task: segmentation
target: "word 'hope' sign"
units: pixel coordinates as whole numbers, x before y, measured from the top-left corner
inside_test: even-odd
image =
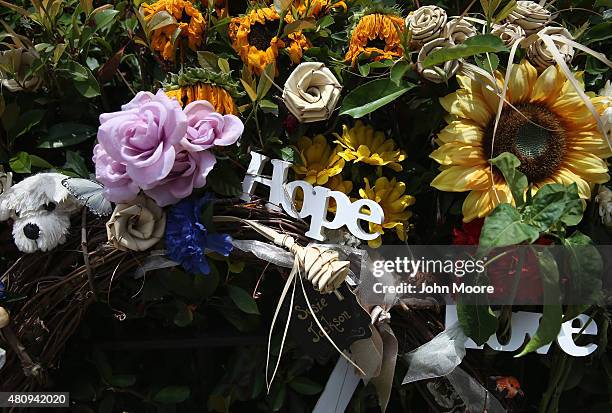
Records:
[[[241,199],[249,201],[254,191],[256,183],[262,184],[270,188],[269,203],[282,207],[287,214],[295,218],[303,218],[310,217],[310,228],[304,235],[322,242],[325,238],[322,233],[322,228],[335,229],[346,226],[353,235],[363,240],[372,240],[378,237],[379,233],[370,233],[362,229],[360,221],[364,221],[379,224],[384,221],[384,213],[380,205],[372,200],[362,199],[352,202],[344,193],[320,186],[313,186],[304,180],[299,180],[286,183],[289,168],[291,163],[277,159],[271,160],[273,171],[271,178],[262,176],[263,169],[269,158],[256,152],[251,152],[252,157],[243,184],[243,194]],[[331,221],[326,218],[330,199],[334,200],[336,204],[336,212],[334,217]],[[295,205],[295,200],[298,188],[302,189],[304,196],[301,209],[297,211]]]

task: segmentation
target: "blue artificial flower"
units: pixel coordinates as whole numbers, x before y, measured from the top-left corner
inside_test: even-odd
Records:
[[[172,207],[168,213],[165,239],[168,257],[182,265],[184,269],[191,273],[210,274],[210,266],[204,254],[208,251],[213,251],[227,257],[233,248],[231,237],[227,234],[210,234],[200,221],[201,208],[211,199],[207,195],[199,199],[185,199]]]
[[[0,299],[4,299],[6,296],[5,290],[5,286],[0,280]]]

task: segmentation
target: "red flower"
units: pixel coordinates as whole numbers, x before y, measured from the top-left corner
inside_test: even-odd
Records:
[[[497,259],[488,266],[487,273],[491,284],[496,290],[490,296],[500,301],[505,298],[509,298],[513,290],[518,269],[519,255],[516,251]],[[516,292],[515,301],[521,304],[538,303],[542,297],[543,291],[539,268],[538,259],[532,251],[525,250],[526,252],[522,265],[519,284]],[[481,232],[484,222],[481,218],[467,223],[463,223],[461,228],[453,228],[453,245],[478,245]],[[553,241],[542,236],[535,243],[539,245],[550,245]],[[504,252],[498,249],[497,254]],[[513,304],[508,302],[503,304]]]

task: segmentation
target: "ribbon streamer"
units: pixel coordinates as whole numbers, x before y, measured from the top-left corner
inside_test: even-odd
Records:
[[[266,384],[269,392],[280,363],[280,360],[291,318],[296,286],[298,279],[308,308],[317,326],[335,350],[360,372],[365,375],[360,367],[356,364],[338,347],[325,330],[316,316],[308,298],[303,282],[302,277],[306,277],[313,285],[316,290],[323,293],[330,293],[334,291],[343,283],[349,271],[349,261],[340,261],[338,252],[319,246],[303,247],[295,242],[294,238],[286,234],[282,234],[271,228],[254,221],[230,216],[214,216],[214,222],[238,222],[248,225],[261,235],[270,240],[275,244],[288,250],[293,254],[294,259],[292,269],[285,283],[273,317],[268,339],[268,347],[266,361]],[[284,328],[278,357],[271,377],[268,376],[270,363],[270,351],[272,335],[276,321],[284,301],[290,288],[292,288],[289,310],[287,316],[287,322]]]

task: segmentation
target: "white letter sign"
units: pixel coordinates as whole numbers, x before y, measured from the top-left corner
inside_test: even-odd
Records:
[[[384,220],[384,213],[381,206],[373,200],[361,199],[352,203],[346,194],[320,186],[313,186],[305,181],[299,180],[286,183],[290,163],[276,159],[271,160],[273,168],[272,179],[262,176],[263,169],[269,158],[256,152],[251,152],[252,157],[243,184],[243,192],[241,199],[249,201],[255,189],[255,184],[260,183],[270,188],[269,202],[282,207],[287,214],[295,218],[311,218],[309,229],[304,235],[322,242],[325,238],[322,233],[322,228],[335,229],[346,226],[353,235],[363,240],[372,240],[378,237],[379,233],[369,233],[362,228],[360,221],[364,221],[380,225]],[[336,212],[334,217],[330,222],[327,218],[328,207],[330,198],[336,202]],[[295,207],[295,197],[299,187],[303,193],[303,201],[300,211]]]

